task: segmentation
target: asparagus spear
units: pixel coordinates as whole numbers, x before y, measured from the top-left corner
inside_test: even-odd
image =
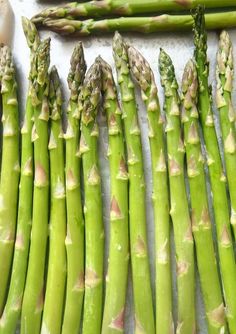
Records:
[[[113,53],[115,61],[119,85],[120,85],[123,113],[125,134],[128,156],[129,190],[129,203],[130,243],[133,287],[135,315],[135,333],[144,333],[153,334],[155,331],[152,295],[150,279],[150,273],[147,249],[146,215],[145,196],[145,192],[142,151],[140,134],[140,130],[138,125],[137,110],[134,91],[134,86],[131,80],[127,50],[127,47],[118,32],[116,32],[113,41]]]
[[[194,16],[194,31],[195,53],[195,57],[197,68],[199,87],[199,100],[198,104],[201,124],[203,131],[207,154],[207,160],[209,171],[213,201],[217,238],[220,263],[220,268],[223,286],[224,295],[226,307],[226,314],[228,321],[230,332],[236,332],[236,300],[232,292],[235,288],[236,276],[236,270],[235,261],[230,228],[230,221],[226,190],[225,177],[222,171],[222,166],[213,117],[210,91],[208,85],[208,74],[209,68],[207,60],[207,36],[205,31],[204,8],[198,7]]]
[[[119,106],[116,89],[111,68],[105,61],[100,58],[99,62],[101,66],[102,76],[102,81],[103,103],[106,114],[109,138],[109,152],[108,154],[110,166],[111,185],[110,206],[110,242],[109,249],[108,270],[106,280],[106,290],[104,312],[103,319],[102,334],[124,333],[124,314],[126,297],[129,255],[128,220],[128,175],[125,160],[125,146],[123,136],[122,121],[121,116],[122,114]]]
[[[40,333],[42,309],[43,309],[44,289],[45,262],[48,231],[48,218],[49,208],[48,204],[49,196],[49,170],[48,147],[48,121],[49,115],[48,96],[48,73],[49,61],[50,39],[47,39],[39,44],[35,61],[35,68],[37,76],[33,84],[32,95],[32,103],[34,107],[34,125],[32,131],[32,140],[34,144],[34,161],[35,171],[33,197],[33,211],[30,249],[28,263],[28,268],[25,288],[22,307],[21,322],[21,333]]]
[[[11,269],[14,246],[17,215],[17,210],[18,190],[20,170],[19,159],[19,119],[18,110],[17,91],[16,76],[11,52],[9,47],[2,45],[0,47],[0,80],[2,99],[2,118],[3,130],[2,153],[1,175],[0,186],[0,199],[1,203],[0,212],[0,280],[0,315],[2,314],[7,295]]]
[[[101,187],[97,147],[98,137],[98,129],[96,121],[99,106],[101,89],[101,74],[99,64],[97,60],[91,67],[86,75],[79,99],[80,99],[80,110],[82,111],[81,124],[81,135],[79,152],[82,157],[82,161],[84,181],[84,205],[85,225],[86,247],[85,298],[84,303],[83,324],[82,334],[101,333],[102,317],[103,295],[103,268],[104,246],[104,232],[102,210],[102,202]]]
[[[32,83],[34,78],[33,61],[34,56],[39,44],[39,36],[34,24],[25,18],[23,18],[22,22],[28,45],[31,50],[31,67],[29,77],[29,84],[24,121],[21,131],[22,136],[21,145],[21,170],[19,194],[17,229],[10,285],[7,300],[2,317],[0,321],[0,333],[10,334],[15,332],[21,309],[28,262],[28,257],[32,216],[33,182],[33,146],[31,140],[33,109],[31,98]]]
[[[192,229],[196,247],[197,261],[206,314],[207,318],[208,334],[226,333],[226,327],[224,307],[217,267],[217,263],[214,250],[214,246],[208,204],[205,175],[204,172],[204,160],[202,155],[199,131],[198,126],[197,94],[198,86],[196,68],[194,62],[190,59],[185,68],[182,83],[183,103],[182,121],[184,125],[184,139],[186,148],[188,177],[190,188],[192,216]],[[201,254],[204,248],[204,256]]]
[[[67,263],[67,280],[65,306],[62,333],[65,334],[69,333],[74,334],[79,333],[84,295],[84,222],[83,218],[80,185],[80,167],[81,161],[78,155],[78,149],[80,133],[80,115],[78,112],[78,97],[84,78],[86,67],[83,50],[82,43],[78,43],[73,52],[71,59],[71,67],[68,77],[68,81],[70,92],[70,97],[67,116],[68,120],[67,130],[64,136],[66,143],[66,195],[67,217],[67,232],[66,241]]]
[[[171,278],[170,255],[170,233],[169,210],[169,200],[167,174],[166,161],[165,163],[166,150],[163,133],[163,126],[160,111],[160,107],[157,92],[157,88],[152,70],[144,57],[133,47],[129,47],[128,51],[131,70],[141,89],[142,94],[142,98],[146,106],[149,128],[149,139],[151,151],[153,182],[153,201],[155,225],[155,237],[156,243],[155,247],[156,261],[156,333],[169,334],[174,332],[174,328],[172,314],[172,291]]]
[[[46,291],[42,325],[42,332],[56,334],[60,334],[62,325],[64,302],[64,297],[66,278],[66,251],[65,247],[66,229],[66,212],[65,189],[64,166],[64,150],[63,133],[61,119],[61,109],[62,99],[60,81],[56,67],[52,67],[50,74],[50,83],[49,98],[51,113],[50,117],[51,121],[50,138],[48,147],[50,156],[50,176],[51,198],[49,248],[49,256]]]
[[[231,96],[233,77],[233,55],[232,44],[229,35],[226,31],[223,31],[220,36],[219,45],[219,49],[217,55],[217,66],[216,70],[217,82],[217,90],[216,101],[219,112],[224,148],[224,152],[226,165],[227,177],[231,201],[231,222],[234,233],[234,237],[236,237],[236,191],[235,186],[236,174],[235,170],[236,164],[236,130],[234,125],[235,123],[235,114],[233,109]]]
[[[162,15],[150,17],[129,17],[109,18],[97,20],[93,19],[85,19],[87,20],[64,18],[46,18],[41,23],[42,26],[59,34],[64,35],[68,35],[85,36],[93,34],[102,34],[116,31],[145,33],[146,34],[164,31],[184,31],[192,29],[193,19],[190,15],[186,15],[180,14],[176,15],[162,14]],[[236,11],[229,11],[225,12],[206,13],[206,28],[210,29],[231,28],[236,26]]]
[[[194,270],[194,253],[191,223],[185,186],[184,173],[184,147],[182,141],[181,135],[179,98],[178,93],[178,85],[175,76],[174,66],[169,56],[161,48],[159,59],[159,65],[161,77],[161,81],[165,94],[165,109],[167,120],[166,130],[167,134],[168,163],[171,206],[171,215],[173,223],[176,255],[178,302],[178,316],[177,333],[184,334],[195,333],[195,293]]]
[[[45,9],[32,18],[33,22],[38,23],[42,22],[46,18],[63,18],[74,19],[84,17],[89,17],[87,18],[96,17],[101,18],[105,16],[131,16],[157,13],[164,12],[188,10],[195,7],[200,4],[202,4],[207,8],[219,8],[236,7],[235,1],[233,0],[216,0],[197,0],[193,1],[187,0],[164,0],[166,1],[158,0],[145,0],[147,1],[139,0],[103,0],[101,1],[91,1],[84,3],[72,2],[64,5]]]

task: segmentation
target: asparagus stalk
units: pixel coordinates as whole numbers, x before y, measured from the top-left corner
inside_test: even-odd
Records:
[[[50,170],[51,204],[50,214],[49,257],[46,290],[42,326],[42,333],[60,334],[62,325],[64,302],[64,297],[66,278],[66,251],[65,247],[66,229],[66,212],[65,189],[64,166],[64,149],[63,134],[61,118],[61,112],[62,96],[59,77],[56,68],[52,67],[50,74],[50,82],[49,99],[51,112],[50,116],[51,120],[50,138],[48,147],[50,156]]]
[[[129,203],[130,243],[133,287],[135,315],[135,333],[146,333],[151,334],[155,333],[153,306],[150,276],[149,262],[147,249],[145,191],[142,150],[140,134],[140,130],[138,125],[137,110],[135,99],[134,86],[131,80],[127,48],[119,33],[116,33],[113,40],[113,53],[115,61],[119,85],[120,85],[123,113],[125,134],[128,156],[129,190]]]
[[[25,288],[22,307],[21,322],[21,333],[39,333],[40,330],[44,296],[44,284],[45,264],[47,240],[48,235],[49,191],[49,170],[48,147],[48,121],[49,117],[48,94],[48,71],[49,61],[50,39],[47,39],[39,45],[35,62],[35,68],[37,76],[33,84],[32,94],[32,103],[34,107],[34,125],[32,131],[32,140],[34,144],[34,161],[35,171],[33,197],[33,211],[30,249],[28,263],[28,268]]]
[[[102,330],[102,334],[124,333],[124,316],[126,296],[129,256],[128,219],[128,175],[125,160],[125,147],[123,135],[121,112],[118,101],[116,89],[111,68],[105,61],[100,58],[99,62],[101,66],[102,76],[102,81],[103,103],[106,114],[109,138],[109,152],[108,154],[110,166],[111,188],[111,193],[110,198],[111,202],[110,207],[110,242],[109,249],[108,270],[106,280],[106,291]]]
[[[178,86],[175,76],[174,66],[169,56],[161,48],[159,59],[159,65],[161,77],[161,81],[165,94],[165,109],[167,120],[166,130],[167,134],[168,163],[171,206],[171,215],[173,223],[176,255],[178,302],[178,316],[177,333],[184,334],[195,333],[195,292],[194,269],[194,251],[190,217],[184,179],[184,147],[182,141],[181,135],[179,98],[178,93]]]
[[[146,34],[167,31],[184,31],[192,29],[193,19],[190,15],[186,15],[180,14],[176,15],[162,14],[162,15],[150,17],[125,17],[101,19],[100,20],[90,19],[85,20],[65,18],[45,18],[41,23],[42,26],[59,34],[64,35],[86,36],[94,34],[101,34],[114,32],[117,30],[121,32],[137,32]],[[223,12],[209,13],[205,15],[206,19],[206,29],[214,29],[231,28],[236,26],[236,11]]]
[[[38,23],[42,22],[46,18],[63,18],[74,19],[83,17],[88,18],[96,17],[97,18],[101,18],[105,16],[131,16],[157,13],[164,12],[188,10],[194,8],[198,5],[201,4],[208,8],[218,8],[222,9],[228,7],[236,7],[235,0],[225,0],[223,3],[222,0],[196,0],[192,1],[188,0],[185,1],[181,0],[145,0],[147,1],[139,0],[103,0],[101,1],[91,1],[84,3],[72,2],[64,5],[45,9],[32,18],[33,22]]]
[[[131,70],[141,89],[142,94],[142,98],[146,106],[149,128],[149,139],[151,151],[153,182],[153,202],[155,226],[155,239],[156,269],[156,333],[169,334],[174,332],[174,327],[172,313],[172,291],[171,278],[170,255],[170,232],[169,209],[169,200],[167,174],[166,161],[165,163],[166,150],[163,133],[163,126],[160,111],[160,107],[157,92],[157,88],[152,70],[144,57],[133,47],[129,47],[128,51]]]
[[[231,91],[232,93],[233,71],[233,55],[232,44],[229,35],[226,31],[223,31],[220,36],[219,45],[219,49],[217,55],[217,66],[216,70],[217,84],[217,89],[216,102],[219,112],[224,148],[224,153],[226,165],[227,177],[229,188],[231,203],[231,222],[234,233],[234,237],[236,237],[236,191],[235,186],[236,174],[235,170],[236,162],[236,130],[234,125],[235,123],[235,115],[232,104]]]
[[[2,118],[3,130],[2,153],[1,175],[0,184],[0,197],[1,201],[0,212],[0,274],[0,315],[2,314],[7,295],[10,276],[14,246],[17,217],[17,212],[18,190],[20,170],[19,159],[19,119],[18,110],[17,91],[16,76],[11,52],[9,47],[1,45],[0,48],[0,80],[2,99]]]
[[[80,186],[80,179],[81,175],[80,168],[81,160],[78,155],[78,150],[80,134],[80,113],[78,113],[78,98],[84,78],[86,70],[86,64],[84,58],[82,43],[78,43],[73,52],[71,59],[71,67],[68,77],[68,81],[70,92],[70,97],[67,116],[68,120],[67,130],[64,136],[66,143],[66,196],[67,218],[67,232],[66,241],[67,263],[67,277],[66,294],[64,315],[62,331],[63,334],[71,333],[72,334],[77,334],[79,331],[81,320],[84,292],[84,223],[81,198]]]
[[[102,202],[101,187],[98,156],[98,129],[96,121],[99,106],[101,89],[101,75],[99,63],[96,61],[91,67],[86,75],[83,87],[80,96],[80,110],[82,111],[81,126],[81,134],[79,151],[82,158],[83,173],[84,179],[84,205],[85,225],[86,247],[85,296],[84,302],[83,323],[82,334],[101,333],[103,297],[103,268],[104,246],[104,232],[102,210]]]
[[[217,263],[215,255],[211,224],[209,213],[206,185],[204,170],[204,160],[202,155],[199,131],[197,103],[197,95],[198,85],[196,68],[194,62],[190,59],[185,68],[182,83],[183,103],[182,121],[184,125],[184,138],[186,150],[188,179],[189,180],[191,200],[192,218],[192,229],[196,247],[197,261],[207,320],[208,334],[226,333],[226,327],[224,305],[221,290],[220,282],[218,274]],[[204,256],[201,254],[204,248]]]
[[[21,143],[21,170],[19,194],[17,229],[10,285],[7,300],[2,317],[0,321],[0,333],[10,334],[15,332],[21,309],[25,282],[28,262],[28,257],[30,237],[32,214],[33,184],[33,146],[31,140],[33,109],[31,98],[32,83],[34,78],[33,63],[34,56],[39,44],[39,36],[34,24],[25,18],[23,18],[22,22],[28,45],[31,50],[31,68],[29,76],[29,84],[24,121],[21,131],[22,138]]]
[[[197,68],[199,87],[199,100],[198,104],[201,124],[203,131],[207,154],[207,160],[209,171],[213,201],[217,238],[220,263],[220,268],[223,286],[224,296],[226,307],[226,314],[228,321],[230,332],[236,332],[236,300],[233,296],[232,292],[235,288],[236,276],[236,270],[235,261],[230,228],[230,221],[226,190],[225,177],[222,171],[222,165],[221,160],[214,123],[211,101],[210,91],[208,85],[208,74],[209,68],[207,60],[207,36],[205,31],[204,8],[198,7],[194,16],[195,23],[194,28],[195,57]]]

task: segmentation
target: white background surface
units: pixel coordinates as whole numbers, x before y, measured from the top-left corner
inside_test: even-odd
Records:
[[[146,36],[138,35],[124,35],[127,40],[142,52],[150,63],[155,74],[158,85],[160,102],[163,103],[163,93],[160,83],[158,69],[158,63],[159,47],[163,48],[171,55],[176,71],[177,79],[180,84],[183,70],[186,63],[193,54],[193,48],[192,32],[182,34],[172,33],[158,34]],[[24,104],[27,85],[27,78],[29,67],[29,50],[27,46],[21,25],[21,16],[25,16],[29,18],[41,9],[49,5],[48,3],[37,3],[36,0],[10,0],[15,14],[15,32],[13,40],[13,52],[19,76],[19,82],[21,101],[21,112],[24,113]],[[140,122],[142,129],[142,136],[145,160],[145,171],[147,183],[147,209],[148,233],[152,279],[154,275],[154,229],[151,199],[151,191],[150,156],[147,133],[147,122],[144,107],[138,94],[137,101],[139,106]],[[66,80],[69,68],[69,62],[72,51],[78,39],[62,38],[50,32],[43,32],[41,37],[52,36],[51,47],[51,64],[57,66],[64,87],[65,101],[68,95],[68,90],[66,84]],[[114,67],[111,44],[112,42],[112,37],[105,36],[103,37],[92,37],[83,39],[86,60],[89,67],[92,63],[96,56],[100,55]],[[101,139],[100,146],[103,183],[104,209],[104,215],[107,232],[108,230],[109,204],[109,177],[108,162],[106,158],[107,137],[105,121],[101,119]],[[218,37],[217,33],[210,32],[208,36],[208,55],[210,62],[210,77],[211,83],[214,78],[215,56],[217,48]],[[131,284],[129,284],[129,288],[126,318],[126,333],[133,334],[133,328],[131,288]],[[207,333],[205,326],[203,309],[199,289],[197,289],[198,327],[200,334]],[[236,30],[230,30],[231,39],[236,43]]]

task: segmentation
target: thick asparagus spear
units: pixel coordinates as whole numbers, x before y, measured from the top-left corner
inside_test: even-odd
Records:
[[[86,247],[85,298],[84,303],[83,324],[82,334],[101,333],[102,317],[103,295],[103,268],[104,246],[104,232],[102,210],[102,199],[98,155],[98,127],[96,121],[100,100],[101,88],[101,74],[99,64],[97,60],[90,68],[85,78],[84,84],[80,96],[80,110],[82,111],[81,124],[80,153],[82,157],[82,161],[84,181],[84,205],[85,225]]]
[[[182,83],[183,103],[182,121],[184,125],[184,140],[186,149],[188,178],[190,187],[192,218],[192,229],[196,246],[197,262],[207,319],[208,330],[208,334],[226,333],[226,327],[224,305],[221,290],[217,267],[217,263],[215,255],[211,224],[209,213],[206,185],[204,170],[204,160],[202,155],[199,131],[197,103],[197,95],[198,85],[196,68],[194,62],[190,59],[185,68]],[[204,257],[202,252],[204,248]]]
[[[18,208],[17,229],[16,238],[9,291],[3,315],[0,321],[0,333],[10,334],[15,332],[18,319],[20,315],[27,269],[32,215],[33,183],[33,145],[31,140],[33,109],[31,98],[32,83],[35,75],[32,65],[31,66],[29,77],[29,84],[24,121],[21,131],[22,136],[21,145],[21,171]],[[25,18],[23,18],[22,22],[28,45],[31,50],[31,64],[33,63],[34,56],[39,44],[39,36],[34,24]]]
[[[226,165],[227,177],[229,188],[231,203],[231,222],[234,233],[234,237],[236,237],[236,191],[235,187],[236,173],[236,139],[235,118],[235,114],[233,109],[231,96],[233,79],[233,55],[232,44],[229,35],[226,31],[223,31],[220,36],[219,45],[219,49],[217,55],[217,66],[216,70],[217,84],[217,88],[216,103],[219,111],[222,135],[224,146],[224,153]]]
[[[51,194],[50,223],[49,246],[49,255],[47,281],[42,326],[42,333],[61,334],[61,329],[63,316],[64,302],[64,297],[66,278],[66,250],[65,246],[66,230],[66,212],[65,189],[64,166],[64,146],[62,125],[61,116],[62,110],[61,106],[62,102],[62,96],[59,77],[56,68],[52,67],[50,74],[50,83],[49,96],[51,125],[50,132],[50,138],[48,147],[50,156],[50,188]]]
[[[235,261],[230,228],[230,223],[229,210],[226,191],[225,176],[223,175],[221,159],[214,124],[210,92],[208,85],[208,74],[209,68],[207,60],[207,36],[205,31],[204,8],[198,7],[194,16],[195,23],[194,28],[195,56],[197,68],[199,87],[199,104],[198,102],[201,123],[207,154],[207,160],[209,171],[213,201],[216,228],[220,263],[220,268],[223,286],[224,295],[226,307],[226,313],[228,320],[229,328],[232,333],[236,332],[236,300],[232,291],[235,291],[236,271]]]
[[[104,312],[103,319],[102,334],[124,333],[124,315],[126,296],[129,257],[128,218],[128,176],[125,159],[125,146],[123,136],[122,121],[121,117],[122,113],[119,106],[116,89],[111,68],[105,61],[100,58],[99,61],[101,66],[102,76],[102,81],[103,103],[106,114],[109,138],[109,152],[108,154],[110,166],[111,189],[110,220],[110,240],[109,249],[108,270],[106,278],[106,290]]]
[[[48,121],[49,117],[48,94],[48,72],[49,62],[50,38],[40,43],[35,61],[35,68],[37,76],[33,84],[32,94],[32,102],[34,106],[34,125],[32,131],[32,140],[34,144],[34,162],[35,170],[33,200],[33,212],[30,249],[28,263],[28,268],[25,288],[22,307],[21,322],[21,334],[32,333],[40,333],[41,318],[43,306],[44,294],[44,285],[45,263],[47,240],[48,236],[49,190],[49,170],[48,147]]]
[[[195,333],[196,329],[195,325],[195,293],[194,270],[194,253],[191,223],[185,186],[184,173],[184,147],[182,141],[181,135],[179,98],[177,89],[178,85],[175,76],[174,68],[171,60],[164,50],[160,50],[159,65],[161,77],[161,82],[165,92],[165,109],[167,120],[166,130],[167,134],[168,163],[171,206],[171,215],[173,223],[176,255],[178,302],[178,318],[177,333],[184,334]]]
[[[134,86],[131,80],[127,50],[127,47],[118,32],[114,35],[113,44],[113,53],[115,61],[119,85],[120,85],[123,113],[125,134],[128,156],[129,190],[129,212],[130,234],[131,263],[132,267],[133,290],[134,296],[135,320],[135,333],[147,333],[151,334],[155,333],[154,317],[149,265],[147,247],[146,217],[145,190],[143,164],[142,150],[139,124],[138,126],[137,109],[135,99]]]
[[[2,314],[7,295],[11,269],[14,246],[17,217],[17,212],[18,190],[20,170],[19,159],[19,120],[17,94],[17,87],[15,73],[11,51],[8,46],[0,45],[0,82],[2,98],[2,119],[3,131],[2,154],[0,190],[0,198],[1,202],[0,211],[0,281],[0,315]]]
[[[70,91],[70,97],[67,117],[68,121],[67,130],[64,136],[66,143],[66,195],[67,217],[67,232],[66,241],[67,263],[67,277],[66,294],[64,315],[62,331],[63,334],[69,333],[74,334],[78,333],[80,326],[84,294],[84,222],[82,208],[80,184],[80,179],[81,175],[80,168],[81,161],[78,155],[78,150],[80,134],[80,114],[78,111],[78,98],[84,78],[86,70],[86,64],[84,58],[82,43],[78,43],[73,52],[71,59],[71,66],[68,78],[68,83]]]
[[[64,6],[53,7],[45,9],[38,14],[34,16],[32,20],[36,23],[40,23],[46,18],[63,18],[74,19],[84,17],[90,18],[95,17],[101,18],[105,16],[112,16],[116,15],[121,16],[128,16],[143,15],[147,13],[151,14],[155,13],[187,10],[195,7],[200,4],[204,5],[207,8],[217,8],[236,7],[235,0],[214,0],[196,0],[192,1],[174,0],[134,0],[103,0],[101,1],[91,1],[84,3],[73,2],[63,5]]]
[[[158,101],[157,88],[153,73],[150,66],[141,54],[133,47],[129,47],[128,51],[131,70],[141,89],[142,94],[142,98],[146,105],[149,128],[149,139],[151,151],[153,182],[153,201],[155,225],[155,239],[156,269],[156,333],[169,334],[174,332],[174,328],[172,314],[172,289],[171,278],[170,255],[170,228],[169,205],[169,200],[167,174],[167,169],[165,160],[166,150],[164,142],[163,123],[161,118],[159,100]]]
[[[117,30],[121,32],[137,32],[146,34],[164,31],[184,31],[192,29],[193,19],[190,15],[174,15],[164,14],[159,16],[149,17],[128,17],[110,18],[98,20],[90,19],[83,20],[77,19],[72,20],[68,18],[55,19],[53,18],[49,18],[42,21],[41,25],[48,29],[63,35],[68,35],[85,36],[93,34],[102,34],[116,31]],[[215,29],[235,27],[236,25],[236,11],[230,11],[226,12],[206,13],[206,29]]]

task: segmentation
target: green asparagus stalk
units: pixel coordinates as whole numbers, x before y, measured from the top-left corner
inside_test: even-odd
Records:
[[[48,73],[49,61],[50,39],[48,39],[39,44],[35,61],[35,68],[37,76],[33,84],[32,95],[32,103],[34,107],[34,125],[32,131],[32,139],[34,146],[34,164],[35,168],[33,198],[33,207],[31,239],[30,249],[28,263],[28,268],[24,294],[22,307],[21,322],[21,334],[32,333],[40,333],[41,319],[44,297],[44,280],[45,268],[46,250],[48,234],[49,192],[49,170],[48,147],[48,121],[49,117],[48,94]]]
[[[102,76],[102,81],[103,103],[106,115],[109,139],[109,152],[108,154],[110,166],[111,187],[110,204],[110,240],[108,266],[108,270],[106,280],[106,291],[102,330],[102,334],[107,334],[124,333],[124,316],[126,296],[129,258],[128,205],[128,175],[125,161],[125,146],[123,136],[122,121],[121,117],[122,113],[119,106],[116,89],[111,68],[105,61],[100,58],[99,62],[101,66]]]
[[[119,85],[120,85],[123,113],[125,134],[128,156],[129,190],[129,202],[130,244],[133,286],[135,317],[135,333],[146,333],[151,334],[155,333],[154,317],[149,264],[147,246],[146,217],[145,190],[143,164],[142,150],[139,124],[138,126],[137,108],[135,100],[134,86],[131,80],[127,48],[119,33],[116,33],[113,40],[113,53],[115,61]]]
[[[204,169],[204,160],[202,155],[199,131],[197,103],[197,95],[198,85],[196,68],[194,62],[190,59],[185,68],[182,83],[183,103],[182,121],[184,125],[184,140],[186,149],[188,178],[190,187],[192,218],[192,229],[196,246],[197,262],[204,302],[208,329],[208,334],[226,333],[226,327],[224,305],[223,301],[214,248],[210,217],[209,215],[208,202]],[[201,254],[204,248],[204,256]]]
[[[133,47],[129,47],[128,52],[131,70],[141,89],[142,94],[142,98],[146,106],[149,128],[149,139],[151,151],[153,182],[153,202],[155,226],[155,234],[156,274],[156,333],[169,334],[174,332],[174,327],[172,313],[172,289],[171,278],[170,255],[170,228],[169,205],[169,199],[166,162],[165,163],[166,149],[164,141],[163,124],[160,112],[160,107],[157,92],[157,88],[152,70],[144,57]]]
[[[178,95],[178,85],[175,76],[174,66],[169,56],[161,48],[159,59],[159,65],[161,77],[161,81],[165,94],[165,102],[164,106],[166,114],[167,120],[166,130],[167,134],[168,164],[169,174],[171,209],[170,213],[173,221],[176,256],[177,278],[178,306],[177,333],[182,334],[196,333],[195,314],[195,292],[194,269],[194,251],[190,217],[186,192],[184,174],[184,147],[181,136],[179,96]]]
[[[67,217],[67,232],[66,241],[67,263],[67,279],[65,305],[62,334],[77,334],[79,331],[81,319],[84,295],[84,222],[82,208],[80,183],[81,171],[80,173],[81,160],[78,154],[78,150],[80,134],[80,113],[78,113],[78,98],[84,78],[86,70],[86,64],[84,58],[82,43],[78,43],[73,52],[71,59],[71,66],[68,78],[68,83],[70,91],[70,98],[68,107],[67,120],[68,121],[67,130],[64,136],[66,143],[66,195]]]
[[[82,334],[101,333],[102,319],[103,295],[103,268],[104,246],[104,233],[102,209],[102,199],[98,155],[98,128],[96,118],[99,106],[101,89],[101,74],[99,64],[97,60],[91,67],[86,75],[83,87],[80,96],[80,110],[82,111],[81,124],[81,134],[79,151],[82,158],[83,173],[84,179],[84,205],[85,225],[86,247],[85,295],[84,302],[83,323]]]
[[[17,89],[16,76],[11,52],[9,47],[1,45],[0,48],[0,85],[2,97],[2,120],[3,130],[2,153],[1,175],[0,182],[0,197],[1,201],[0,212],[0,280],[0,315],[2,314],[7,295],[11,269],[14,247],[15,236],[17,217],[17,211],[18,191],[20,171],[19,158],[19,119],[18,110]]]
[[[21,143],[21,170],[19,196],[17,225],[17,229],[13,260],[11,277],[9,290],[7,300],[2,317],[0,321],[0,334],[10,334],[15,332],[21,309],[25,282],[28,262],[28,257],[30,237],[32,214],[33,184],[33,145],[31,140],[33,109],[31,98],[32,83],[35,74],[31,65],[29,77],[29,84],[24,121],[21,131],[22,138]],[[31,63],[33,63],[34,56],[39,44],[39,36],[34,24],[25,18],[23,18],[22,22],[28,45],[31,50]]]
[[[236,165],[236,138],[235,119],[235,115],[232,104],[231,91],[232,93],[233,71],[233,55],[232,44],[229,35],[226,31],[223,31],[220,36],[219,45],[219,49],[217,55],[217,66],[216,70],[217,84],[217,90],[216,101],[219,112],[224,148],[224,153],[226,165],[227,177],[229,188],[231,203],[231,222],[234,233],[234,237],[236,237],[236,191],[235,187],[236,173],[235,169]]]
[[[117,30],[121,32],[137,32],[146,34],[167,31],[187,31],[192,29],[193,19],[190,15],[186,15],[180,14],[176,15],[162,14],[162,15],[150,17],[125,17],[101,19],[100,20],[90,19],[82,20],[78,19],[60,18],[56,19],[52,18],[46,18],[41,22],[41,26],[62,35],[88,36],[94,34],[101,34],[114,32]],[[236,11],[228,11],[226,12],[222,12],[208,13],[205,15],[206,19],[206,29],[219,29],[236,27]]]
[[[64,302],[64,297],[66,278],[66,251],[65,247],[66,229],[66,212],[65,189],[64,166],[64,146],[62,125],[61,116],[62,111],[61,107],[62,101],[62,96],[59,77],[56,68],[52,67],[50,74],[50,82],[49,99],[51,112],[50,115],[51,121],[50,138],[48,147],[50,156],[50,176],[51,198],[50,221],[49,248],[49,255],[47,281],[44,308],[43,314],[42,329],[42,333],[60,334],[62,325]]]
[[[46,18],[63,18],[74,19],[84,17],[90,18],[95,17],[101,18],[105,16],[131,16],[149,14],[164,12],[188,10],[194,8],[198,5],[201,4],[208,8],[219,8],[236,7],[235,0],[214,0],[183,0],[145,0],[147,1],[139,0],[103,0],[101,1],[91,1],[84,3],[72,2],[64,5],[45,9],[33,17],[33,22],[38,23],[42,22]]]
[[[205,30],[204,9],[199,6],[194,15],[195,22],[194,27],[195,57],[197,68],[199,87],[199,100],[198,104],[201,124],[205,141],[211,186],[217,236],[221,275],[222,279],[226,311],[230,332],[232,333],[236,332],[236,300],[231,292],[235,290],[236,275],[236,268],[230,228],[229,206],[228,207],[225,177],[223,173],[221,160],[214,123],[211,101],[211,96],[208,84],[208,76],[209,68],[207,60],[207,36]]]

